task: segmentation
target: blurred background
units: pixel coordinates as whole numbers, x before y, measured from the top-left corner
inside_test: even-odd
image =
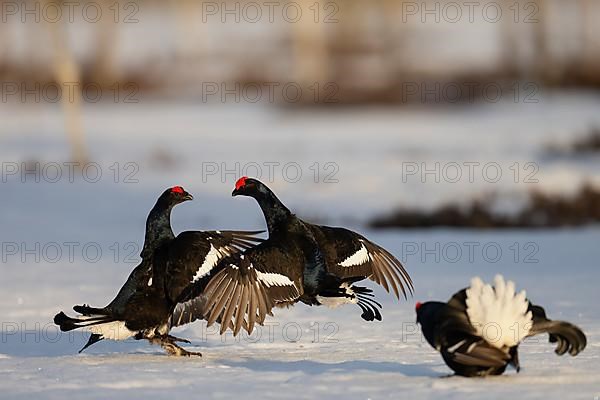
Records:
[[[0,313],[14,320],[35,324],[76,303],[105,304],[139,260],[145,217],[160,193],[168,186],[181,185],[196,197],[173,212],[173,229],[258,229],[265,225],[254,201],[229,196],[237,178],[245,174],[265,181],[290,208],[309,221],[352,227],[385,246],[406,263],[421,298],[445,298],[477,272],[488,278],[502,270],[551,307],[588,318],[597,297],[598,223],[600,211],[600,2],[593,0],[404,1],[400,0],[150,1],[104,0],[82,1],[1,1],[0,48],[1,103],[0,108],[0,156],[2,160],[0,211],[2,252]],[[468,256],[464,242],[494,243],[504,252],[500,261],[491,261],[478,250],[474,259]],[[462,253],[457,260],[442,252],[448,243],[458,243]],[[397,318],[414,321],[410,306],[398,310]],[[564,291],[582,280],[573,270],[588,277],[576,293]],[[78,243],[72,257],[66,243]]]
[[[463,225],[472,226],[581,224],[600,217],[595,200],[600,128],[598,112],[600,79],[600,4],[594,0],[483,1],[477,2],[377,0],[373,2],[309,0],[275,2],[237,1],[95,1],[59,2],[49,1],[3,1],[0,31],[0,74],[2,78],[1,149],[4,163],[2,181],[26,181],[36,177],[47,183],[58,170],[57,183],[63,182],[69,168],[48,163],[76,162],[79,170],[89,162],[99,163],[104,176],[129,173],[140,185],[118,185],[116,190],[157,192],[166,184],[181,182],[200,192],[225,195],[237,176],[247,173],[267,180],[288,196],[290,202],[319,219],[347,219],[378,226]],[[518,214],[534,200],[549,209],[535,219]],[[548,196],[576,196],[579,204],[552,204]],[[551,221],[558,206],[571,216],[562,221]],[[510,221],[487,215],[492,212],[512,213]],[[463,205],[486,214],[476,218]]]

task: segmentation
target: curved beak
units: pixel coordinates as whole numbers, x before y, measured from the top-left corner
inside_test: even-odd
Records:
[[[191,200],[193,200],[193,195],[187,192],[185,192],[184,199],[184,201]]]
[[[234,189],[231,194],[232,196],[233,197],[234,197],[240,194],[240,191],[238,189]]]

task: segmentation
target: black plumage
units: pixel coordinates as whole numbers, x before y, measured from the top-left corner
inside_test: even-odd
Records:
[[[263,231],[213,231],[197,232],[182,232],[166,249],[166,256],[156,262],[157,268],[163,272],[166,296],[171,304],[176,304],[170,319],[170,326],[178,326],[206,318],[206,286],[217,273],[224,268],[222,261],[235,256],[241,251],[250,249],[263,240],[255,237]]]
[[[267,186],[255,179],[243,177],[238,180],[232,195],[243,195],[253,197],[258,203],[264,214],[270,238],[259,245],[233,257],[223,260],[221,269],[209,282],[204,294],[208,299],[209,323],[221,319],[221,331],[231,327],[236,334],[242,327],[250,332],[255,322],[262,323],[273,306],[285,306],[300,302],[311,305],[353,303],[360,306],[364,320],[381,320],[380,305],[374,299],[370,289],[353,285],[358,281],[368,278],[380,284],[388,291],[393,290],[397,297],[412,293],[413,287],[410,277],[399,261],[387,251],[359,234],[346,229],[315,225],[305,222],[291,213]]]
[[[228,231],[184,232],[175,237],[170,224],[171,211],[174,206],[186,200],[191,200],[192,196],[180,187],[175,187],[165,191],[160,197],[147,218],[145,240],[141,255],[142,261],[132,272],[123,286],[110,304],[103,308],[95,308],[85,305],[72,308],[82,316],[72,318],[61,312],[55,316],[54,321],[63,332],[78,328],[87,327],[92,331],[92,335],[83,350],[103,338],[119,340],[131,337],[138,339],[146,339],[155,344],[160,344],[169,354],[182,355],[200,354],[186,351],[175,343],[189,341],[171,336],[169,332],[172,327],[190,322],[203,316],[201,305],[195,301],[202,289],[194,279],[197,274],[210,275],[210,270],[222,259],[243,249],[247,249],[261,240],[253,236],[259,232],[248,232]]]
[[[512,365],[518,372],[520,368],[518,350],[518,345],[499,347],[481,335],[470,320],[467,310],[467,289],[463,289],[455,294],[447,303],[432,301],[416,305],[417,321],[420,325],[424,336],[429,344],[440,352],[446,364],[458,375],[469,377],[493,375],[499,375],[503,373],[508,365]],[[549,333],[549,341],[557,344],[555,351],[559,356],[568,352],[574,357],[586,347],[586,338],[584,333],[576,326],[568,322],[549,320],[543,308],[525,300],[527,304],[527,313],[531,312],[531,320],[526,337],[545,333]]]

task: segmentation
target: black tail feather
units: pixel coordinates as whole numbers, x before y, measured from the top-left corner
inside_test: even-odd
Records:
[[[360,302],[357,302],[358,306],[360,307],[363,312],[361,315],[361,316],[364,320],[369,321],[369,322],[374,320],[374,314],[370,308],[368,308]]]
[[[530,309],[533,314],[533,324],[529,336],[545,333],[549,333],[549,343],[557,343],[555,350],[556,355],[562,355],[568,352],[574,357],[586,348],[587,342],[587,338],[581,329],[571,323],[563,321],[554,321],[547,318],[543,308],[535,305],[530,305]]]
[[[88,341],[84,347],[78,351],[80,352],[78,353],[82,353],[85,349],[94,344],[104,339],[103,336],[98,334],[92,333]]]
[[[554,352],[558,355],[562,355],[568,352],[570,355],[575,356],[585,349],[587,342],[585,334],[576,326],[568,322],[560,321],[553,321],[549,320],[539,325],[534,326],[536,333],[549,332],[549,341],[552,343],[558,343]]]
[[[90,307],[89,305],[85,304],[83,305],[77,305],[73,306],[73,310],[76,312],[86,316],[97,315],[101,315],[105,316],[109,315],[109,311],[103,308],[98,308]]]
[[[373,297],[374,297],[373,290],[367,287],[357,286],[353,285],[351,289],[355,292],[354,293],[366,296]]]
[[[356,297],[360,300],[364,302],[368,303],[374,306],[377,306],[380,310],[382,307],[382,305],[371,297],[366,297],[362,295],[357,295]]]
[[[54,319],[54,323],[59,326],[61,331],[70,331],[76,329],[111,322],[115,320],[109,316],[103,315],[85,318],[86,319],[68,317],[63,311],[55,315]]]
[[[106,323],[113,322],[115,319],[107,315],[89,315],[91,314],[90,310],[99,310],[84,306],[75,306],[74,309],[80,313],[84,314],[85,318],[77,318],[69,317],[62,311],[55,315],[54,319],[54,323],[59,326],[61,331],[70,331],[75,329],[87,327]],[[80,353],[90,346],[105,338],[101,335],[96,333],[92,333],[87,343],[79,352]]]
[[[61,310],[61,312],[54,316],[54,323],[59,326],[61,331],[69,331],[74,329],[79,328],[78,324],[80,321],[76,319],[69,317],[63,312]]]
[[[358,301],[358,305],[363,311],[361,317],[367,321],[371,321],[376,320],[381,321],[382,317],[379,310],[383,306],[372,298],[373,296],[371,289],[364,287],[356,286],[352,286],[351,289],[355,294]]]
[[[518,351],[518,346],[515,346],[511,348],[510,353],[511,358],[510,363],[515,369],[517,373],[520,372],[520,365]]]

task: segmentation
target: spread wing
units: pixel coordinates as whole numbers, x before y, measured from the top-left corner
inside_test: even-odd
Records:
[[[182,325],[203,317],[203,298],[201,294],[207,281],[211,277],[220,261],[235,254],[248,249],[263,241],[255,236],[262,231],[249,232],[237,231],[207,231],[203,232],[191,231],[181,233],[169,246],[169,254],[164,275],[164,279],[168,297],[177,304],[171,318],[172,326]]]
[[[544,333],[548,333],[550,343],[556,343],[555,351],[557,355],[562,355],[568,352],[574,357],[586,348],[587,343],[587,339],[583,331],[578,327],[566,321],[556,321],[548,319],[544,309],[540,306],[529,303],[529,310],[533,315],[533,324],[528,336],[532,336]]]
[[[272,315],[271,310],[278,303],[293,303],[303,294],[302,281],[303,257],[301,252],[294,248],[279,247],[272,243],[265,242],[245,252],[223,260],[219,270],[211,278],[204,291],[205,301],[205,315],[209,326],[216,321],[221,321],[221,334],[229,327],[236,336],[243,327],[249,334],[253,330],[255,323],[262,324],[267,314]]]
[[[177,304],[170,318],[170,326],[173,327],[179,326],[193,322],[199,319],[204,319],[205,300],[206,300],[205,296],[199,295],[199,296]]]
[[[328,271],[341,278],[358,279],[368,278],[381,285],[388,291],[393,290],[398,299],[401,293],[406,299],[408,290],[412,296],[414,288],[411,278],[399,260],[386,250],[356,233],[343,228],[309,225],[319,246],[326,259]]]

